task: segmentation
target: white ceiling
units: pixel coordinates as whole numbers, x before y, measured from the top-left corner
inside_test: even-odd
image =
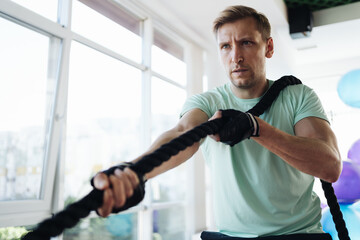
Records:
[[[273,29],[272,31],[275,43],[275,51],[281,49],[283,55],[291,55],[296,66],[307,65],[327,61],[340,61],[343,59],[360,58],[360,2],[314,12],[314,27],[310,37],[301,39],[292,39],[289,34],[286,7],[282,0],[170,0],[142,0],[142,2],[151,7],[158,14],[159,14],[171,24],[178,26],[183,25],[192,30],[192,36],[197,38],[198,42],[203,41],[204,45],[213,47],[214,38],[212,34],[212,23],[220,11],[231,5],[246,5],[252,7],[265,14],[269,19]]]

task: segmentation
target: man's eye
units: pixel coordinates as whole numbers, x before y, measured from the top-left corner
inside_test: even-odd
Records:
[[[243,45],[251,45],[253,43],[250,41],[243,41]]]
[[[226,49],[230,48],[230,45],[229,44],[225,44],[221,46],[221,49]]]

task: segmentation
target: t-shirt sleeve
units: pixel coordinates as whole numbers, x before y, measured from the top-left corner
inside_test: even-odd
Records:
[[[325,120],[329,122],[320,100],[314,90],[308,87],[304,86],[297,108],[295,118],[295,124],[302,119],[308,117],[317,117]]]
[[[206,97],[205,94],[197,94],[188,98],[185,102],[182,109],[180,114],[180,118],[187,112],[193,109],[199,109],[206,113],[210,119],[211,115],[212,117],[211,108],[209,102]]]

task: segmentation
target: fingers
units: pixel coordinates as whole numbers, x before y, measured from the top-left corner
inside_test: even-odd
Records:
[[[126,200],[132,196],[134,192],[134,189],[139,185],[139,180],[136,173],[129,168],[125,168],[124,170],[116,169],[113,175],[111,175],[108,177],[104,174],[99,173],[94,179],[94,183],[95,187],[99,189],[104,191],[103,205],[98,210],[99,215],[103,217],[107,216],[111,213],[113,208],[120,208],[125,205]],[[100,175],[105,175],[105,177],[108,181],[103,182],[103,176],[97,176]]]
[[[109,187],[110,185],[109,180],[106,174],[105,174],[101,172],[100,172],[96,174],[94,178],[94,184],[95,188],[100,189],[98,190],[103,190]]]
[[[112,211],[114,205],[114,201],[113,194],[111,189],[106,189],[105,191],[104,189],[103,204],[100,209],[99,207],[97,210],[98,214],[103,217],[107,217]]]
[[[220,111],[216,111],[214,115],[209,119],[209,121],[223,117],[222,116],[222,112]],[[220,138],[218,134],[214,134],[216,135],[209,135],[209,137],[218,142],[220,141]]]
[[[104,217],[108,216],[111,212],[114,205],[114,200],[112,190],[108,187],[110,187],[110,181],[107,175],[101,172],[99,174],[98,172],[94,178],[94,187],[100,190],[104,190],[103,200],[103,204],[100,209],[99,207],[97,210],[98,214],[103,217]]]
[[[127,176],[128,176],[131,183],[134,189],[135,188],[136,188],[139,183],[140,183],[139,180],[138,175],[133,171],[129,168],[125,168],[124,171],[126,174],[127,172]]]

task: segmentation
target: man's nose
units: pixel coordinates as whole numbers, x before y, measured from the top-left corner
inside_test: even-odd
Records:
[[[242,55],[242,52],[239,47],[235,46],[234,48],[233,46],[232,53],[232,63],[233,61],[236,65],[237,64],[244,61],[244,59]]]

